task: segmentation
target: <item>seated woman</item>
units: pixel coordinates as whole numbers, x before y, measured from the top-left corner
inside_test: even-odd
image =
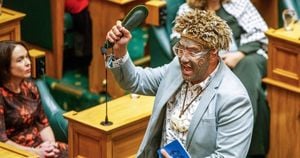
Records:
[[[194,8],[209,10],[213,12],[227,22],[233,33],[231,46],[229,51],[223,51],[219,53],[225,63],[243,83],[249,94],[254,112],[255,122],[251,145],[249,150],[248,157],[264,157],[268,151],[269,137],[269,111],[261,80],[266,74],[266,68],[267,56],[266,51],[267,39],[264,33],[268,28],[265,22],[251,2],[248,0],[186,0],[186,3],[182,4],[179,9],[177,14],[181,15]],[[170,37],[175,37],[178,35],[174,32]]]
[[[14,146],[18,148],[32,152],[42,157],[67,157],[67,144],[56,142],[54,136],[52,129],[49,125],[48,120],[42,108],[40,97],[37,87],[35,85],[33,80],[29,79],[31,75],[31,63],[30,61],[27,47],[21,42],[9,41],[0,41],[0,119],[0,141]]]

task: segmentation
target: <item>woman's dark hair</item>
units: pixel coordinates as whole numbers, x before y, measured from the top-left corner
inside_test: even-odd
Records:
[[[10,75],[11,60],[12,54],[12,53],[17,45],[22,45],[28,52],[28,49],[26,45],[22,42],[18,41],[12,41],[9,40],[5,41],[0,41],[0,76],[0,86],[4,86],[2,85],[9,81],[11,73]]]

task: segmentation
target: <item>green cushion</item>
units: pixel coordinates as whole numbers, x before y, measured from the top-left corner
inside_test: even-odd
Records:
[[[172,29],[174,25],[174,23],[173,22],[176,16],[178,10],[181,4],[182,4],[186,1],[184,0],[166,0],[167,17],[166,24],[167,33],[170,35],[172,33]]]
[[[64,14],[64,31],[65,31],[69,30],[73,28],[73,19],[71,14],[66,12]]]
[[[151,27],[149,31],[149,47],[151,59],[150,62],[150,67],[156,67],[161,66],[165,64],[170,62],[173,58],[169,36],[169,34],[167,34],[166,28],[163,26],[159,26],[161,27]]]
[[[37,79],[36,84],[39,90],[41,96],[41,100],[43,108],[46,114],[49,121],[50,125],[53,130],[56,140],[62,141],[63,142],[67,142],[68,140],[68,122],[63,116],[63,114],[65,111],[61,109],[59,105],[56,102],[49,91],[48,87],[44,81],[42,80],[38,80]]]
[[[173,22],[176,16],[179,6],[185,2],[185,0],[166,0],[166,10],[167,18],[165,23],[166,24],[161,26],[155,27],[154,26],[150,28],[149,35],[149,46],[151,57],[150,66],[153,67],[161,66],[162,65],[168,63],[172,60],[174,56],[171,49],[171,45],[170,36],[172,28],[173,28],[174,22]]]
[[[44,77],[45,82],[47,83],[48,87],[50,87],[49,90],[52,95],[57,103],[63,110],[68,111],[72,110],[79,111],[98,105],[104,102],[105,100],[105,94],[98,94],[89,92],[88,88],[87,77],[83,76],[76,71],[66,71],[62,79],[60,80],[55,79],[47,76]],[[108,95],[108,100],[110,100],[110,98]]]
[[[132,34],[132,38],[128,45],[128,50],[130,57],[133,61],[141,58],[144,57],[145,47],[146,43],[147,45],[148,37],[148,29],[144,27],[136,27],[138,28],[134,28],[131,32]]]

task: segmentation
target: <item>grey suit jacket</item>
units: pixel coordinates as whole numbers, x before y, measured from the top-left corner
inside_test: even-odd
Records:
[[[215,158],[219,157],[230,158],[241,158],[246,157],[248,149],[250,144],[253,126],[253,112],[249,97],[246,90],[240,81],[221,60],[219,68],[208,87],[204,91],[198,107],[194,114],[189,130],[187,138],[186,147],[192,158],[203,158],[208,157]],[[183,82],[179,62],[176,56],[171,63],[154,69],[150,68],[143,69],[139,67],[135,67],[130,59],[119,67],[111,69],[116,79],[123,88],[131,92],[146,95],[156,95],[153,110],[144,138],[137,154],[138,158],[152,158],[157,157],[157,151],[160,147],[163,123],[166,115],[165,105],[169,98],[173,95]]]

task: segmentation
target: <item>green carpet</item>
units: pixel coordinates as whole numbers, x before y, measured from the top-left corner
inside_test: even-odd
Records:
[[[76,111],[80,111],[85,109],[105,102],[106,98],[106,93],[101,93],[97,94],[95,93],[91,93],[88,89],[88,80],[87,76],[83,75],[79,70],[70,70],[66,72],[65,72],[62,79],[60,80],[55,79],[47,76],[43,77],[49,87],[50,91],[54,98],[57,103],[66,111],[74,110]],[[108,101],[111,100],[111,96],[107,96]]]
[[[64,52],[64,73],[62,79],[58,80],[47,76],[43,77],[49,87],[51,93],[58,104],[66,111],[74,110],[76,111],[80,111],[93,106],[98,105],[105,102],[107,96],[108,102],[112,98],[104,92],[99,94],[91,93],[88,89],[88,65],[83,58],[75,57],[72,49],[66,49]],[[145,46],[148,40],[148,29],[144,27],[138,27],[132,30],[132,39],[128,45],[129,55],[132,60],[136,60],[142,58],[144,55],[145,50]]]

